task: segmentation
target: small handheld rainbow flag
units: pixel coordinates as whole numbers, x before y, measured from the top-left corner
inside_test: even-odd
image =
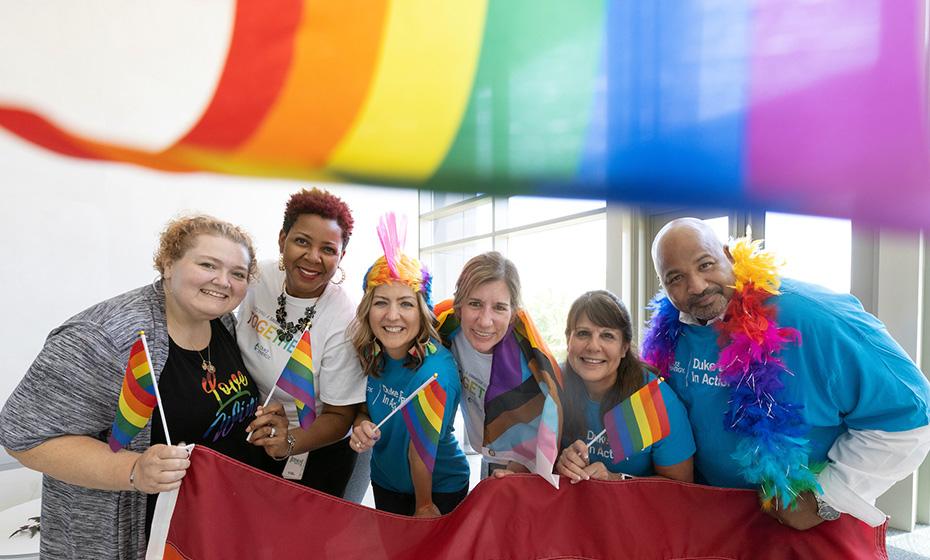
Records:
[[[416,393],[415,397],[408,405],[403,408],[402,413],[416,451],[431,473],[433,472],[442,427],[447,395],[437,381],[428,384]]]
[[[140,333],[140,337],[131,348],[117,407],[116,414],[108,441],[111,451],[116,452],[123,448],[143,429],[150,419],[157,403],[156,390],[152,369],[144,341],[144,335]]]
[[[614,463],[618,463],[662,439],[670,434],[670,425],[660,388],[660,380],[656,379],[644,386],[628,398],[614,407],[604,415],[603,420],[609,443],[613,451]]]
[[[315,394],[313,378],[313,370],[311,340],[309,330],[304,330],[302,335],[277,381],[276,386],[294,397],[297,410],[299,423],[302,429],[307,429],[315,419],[316,415],[315,408]]]

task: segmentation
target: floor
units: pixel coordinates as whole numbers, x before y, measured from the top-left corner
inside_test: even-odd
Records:
[[[905,532],[889,529],[887,535],[886,542],[889,560],[930,560],[930,526],[926,525],[919,525],[913,532]]]

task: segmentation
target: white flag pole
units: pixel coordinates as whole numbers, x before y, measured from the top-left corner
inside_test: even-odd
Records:
[[[396,413],[404,407],[425,388],[431,383],[435,381],[438,377],[438,373],[435,373],[415,391],[407,397],[396,407],[380,422],[376,425],[376,429],[380,429],[381,426]]]
[[[153,386],[155,390],[155,394],[167,445],[170,446],[172,445],[166,421],[164,408],[158,388],[158,382],[155,376],[153,361],[151,359],[147,344],[147,340],[144,331],[139,330],[139,334],[142,341],[147,361],[148,361],[151,372]]]
[[[606,434],[606,427],[585,445],[590,448],[590,446],[596,442],[602,437]]]

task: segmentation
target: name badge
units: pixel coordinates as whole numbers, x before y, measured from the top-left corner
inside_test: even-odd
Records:
[[[282,474],[283,478],[291,480],[301,480],[303,476],[306,466],[309,451],[301,454],[289,457]]]

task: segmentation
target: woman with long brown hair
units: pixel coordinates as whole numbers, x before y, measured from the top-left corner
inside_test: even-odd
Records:
[[[558,473],[570,478],[572,483],[587,479],[616,480],[626,475],[643,476],[657,475],[688,482],[693,481],[693,456],[695,449],[690,424],[682,404],[666,383],[659,384],[671,429],[669,436],[615,464],[612,449],[605,435],[587,445],[603,428],[603,415],[655,378],[654,372],[640,361],[632,345],[633,335],[629,313],[620,299],[608,290],[598,290],[585,293],[574,301],[567,318],[566,335],[568,342],[568,356],[563,369],[563,423],[562,451],[556,466]]]

